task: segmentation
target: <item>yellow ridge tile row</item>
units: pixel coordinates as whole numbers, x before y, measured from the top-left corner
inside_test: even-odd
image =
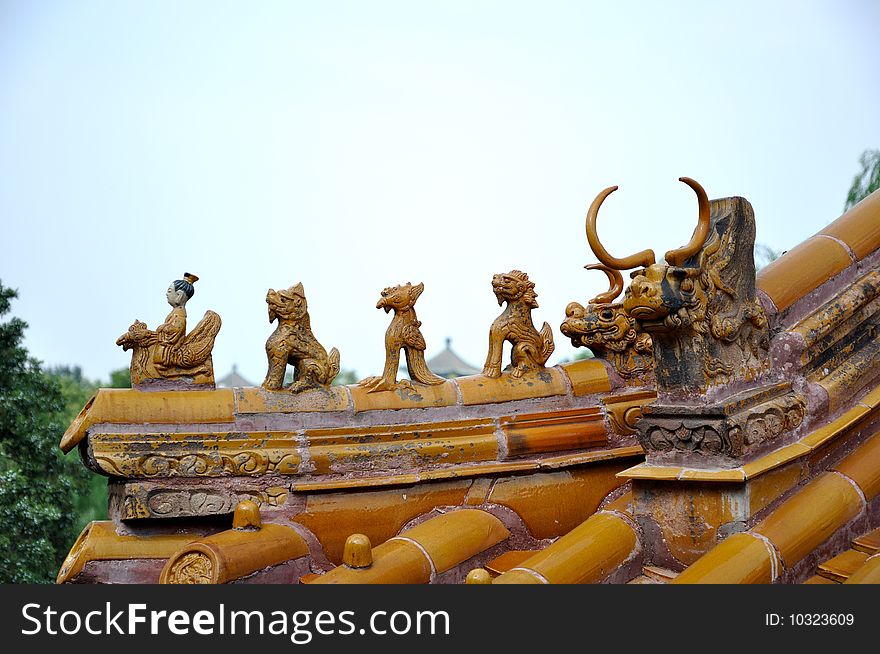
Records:
[[[434,575],[448,570],[508,538],[510,533],[500,520],[487,512],[477,509],[460,509],[431,518],[372,549],[367,559],[369,563],[360,568],[344,564],[311,581],[315,584],[421,584],[430,582]]]

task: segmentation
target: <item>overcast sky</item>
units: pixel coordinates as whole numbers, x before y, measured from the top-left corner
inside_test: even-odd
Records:
[[[374,307],[383,287],[409,281],[426,284],[417,309],[431,357],[449,336],[461,357],[482,367],[491,322],[499,311],[490,287],[492,274],[517,268],[528,272],[540,297],[535,323],[550,322],[558,343],[551,364],[576,352],[558,331],[568,301],[585,301],[608,286],[602,273],[582,269],[594,260],[584,236],[584,212],[600,189],[616,183],[622,187],[604,205],[598,225],[606,246],[619,257],[650,246],[659,254],[688,240],[696,220],[695,195],[676,179],[684,174],[700,181],[711,197],[744,195],[756,210],[758,242],[787,250],[839,216],[862,150],[880,147],[880,4],[876,0],[677,2],[100,2],[0,1],[0,281],[21,293],[12,311],[30,324],[25,345],[46,364],[80,364],[88,377],[102,378],[131,360],[114,342],[137,317],[155,328],[168,314],[164,289],[187,271],[201,277],[188,307],[190,328],[211,308],[224,320],[213,354],[218,379],[238,363],[239,372],[258,385],[267,371],[264,344],[274,327],[268,323],[265,291],[304,283],[316,337],[361,376],[381,371],[388,316]]]

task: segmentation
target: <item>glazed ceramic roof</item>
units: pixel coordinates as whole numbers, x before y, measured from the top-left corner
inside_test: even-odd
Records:
[[[325,467],[326,478],[290,487],[293,492],[322,491],[308,500],[314,513],[297,520],[310,530],[330,523],[337,533],[369,531],[382,535],[373,548],[375,568],[371,574],[338,567],[323,580],[435,581],[467,560],[500,572],[495,583],[565,583],[599,581],[772,582],[813,575],[830,582],[875,578],[877,537],[867,505],[880,495],[880,336],[874,321],[880,263],[880,190],[871,195],[819,233],[782,256],[758,273],[757,284],[763,303],[777,329],[773,339],[800,344],[803,353],[792,359],[818,398],[812,424],[794,439],[738,467],[720,470],[632,465],[604,489],[590,516],[560,530],[558,511],[565,508],[563,485],[573,480],[570,466],[636,455],[638,447],[599,443],[574,427],[593,423],[606,438],[613,415],[604,402],[626,391],[600,360],[584,361],[548,369],[547,378],[517,385],[476,375],[445,383],[418,396],[361,393],[355,387],[330,389],[321,403],[250,389],[164,393],[101,391],[65,433],[65,450],[93,434],[92,451],[111,456],[132,432],[134,424],[159,424],[154,437],[140,430],[135,440],[149,451],[178,440],[191,450],[194,439],[181,425],[200,422],[200,438],[213,432],[227,435],[212,441],[211,451],[221,451],[229,442],[230,424],[268,433],[272,424],[261,416],[297,416],[296,451],[307,455],[290,464],[292,474],[302,473],[302,462]],[[697,483],[721,486],[771,480],[746,530],[723,539],[677,574],[644,559],[656,534],[644,534],[632,513],[631,496],[608,493],[627,479],[682,485]],[[427,500],[418,505],[417,484],[428,480],[455,479],[454,467],[428,465],[416,472],[392,469],[368,479],[369,488],[415,484],[401,495],[408,509],[394,525],[369,524],[371,512],[358,503],[377,501],[355,493],[356,461],[386,455],[380,444],[398,442],[406,424],[416,435],[406,452],[419,452],[422,432],[440,428],[464,429],[448,452],[462,451],[468,482],[451,481],[440,512]],[[510,525],[500,524],[486,506],[522,507],[531,502],[535,511],[524,524],[537,538],[531,550],[513,546]],[[130,543],[98,528],[70,554],[107,549],[106,558],[125,558],[124,550],[151,549],[147,542]],[[363,444],[346,443],[343,424],[361,424],[366,414],[378,416]],[[544,495],[527,486],[541,471],[556,475]],[[548,413],[528,414],[535,399],[559,404]],[[526,489],[521,495],[512,494],[492,475],[510,474],[508,486]],[[344,558],[339,538],[326,551],[335,563]],[[443,452],[442,437],[424,451],[429,459]],[[860,334],[856,345],[847,345],[835,331]],[[164,542],[153,556],[163,556],[180,542]],[[582,498],[587,485],[574,485],[575,497]],[[417,525],[404,526],[417,515],[428,518]],[[330,415],[340,418],[340,426],[328,424]]]

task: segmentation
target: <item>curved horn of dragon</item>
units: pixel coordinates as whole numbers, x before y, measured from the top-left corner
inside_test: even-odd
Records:
[[[599,294],[590,300],[590,304],[604,304],[611,303],[622,293],[624,284],[622,275],[620,271],[609,267],[603,264],[591,264],[583,267],[588,270],[599,270],[604,271],[609,281],[609,290]]]
[[[599,209],[606,198],[620,187],[616,185],[605,189],[595,198],[588,211],[586,222],[586,233],[590,247],[599,261],[609,267],[618,270],[626,270],[641,267],[647,267],[655,263],[655,254],[650,248],[624,258],[616,258],[609,254],[598,238],[596,223]]]
[[[681,266],[686,259],[696,254],[705,243],[709,233],[710,213],[709,202],[706,192],[698,182],[688,177],[680,177],[679,181],[683,182],[694,190],[698,199],[698,223],[688,244],[680,248],[669,251],[665,254],[665,259],[668,264],[674,266]]]
[[[513,270],[507,273],[493,275],[492,288],[499,305],[506,303],[506,307],[500,316],[492,324],[489,335],[489,349],[483,371],[484,376],[494,378],[501,377],[503,343],[508,340],[511,344],[511,377],[515,379],[521,378],[526,373],[544,368],[555,347],[551,328],[546,321],[539,332],[535,327],[530,312],[538,306],[534,282],[530,281],[527,273],[517,270]]]

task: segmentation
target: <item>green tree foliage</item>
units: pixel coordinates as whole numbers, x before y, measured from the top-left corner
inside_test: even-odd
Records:
[[[110,376],[110,381],[109,388],[131,388],[130,368],[127,367],[111,371]]]
[[[84,377],[80,366],[57,366],[47,370],[47,374],[53,377],[59,384],[64,404],[60,417],[65,427],[70,425],[101,385],[99,381],[92,381]],[[108,494],[106,477],[88,472],[88,489],[76,499],[77,531],[81,531],[90,521],[107,519]],[[68,463],[81,469],[82,465],[77,456],[71,454],[68,458]]]
[[[847,195],[844,211],[849,209],[875,190],[880,189],[880,150],[866,150],[861,156],[859,160],[862,169],[855,177]]]
[[[85,494],[90,473],[77,461],[67,461],[57,447],[66,426],[64,421],[65,399],[58,381],[42,371],[39,362],[30,357],[22,344],[26,323],[15,317],[0,323],[0,583],[45,583],[53,581],[61,562],[78,534],[76,507],[77,499]],[[8,313],[16,293],[0,284],[0,318]]]

